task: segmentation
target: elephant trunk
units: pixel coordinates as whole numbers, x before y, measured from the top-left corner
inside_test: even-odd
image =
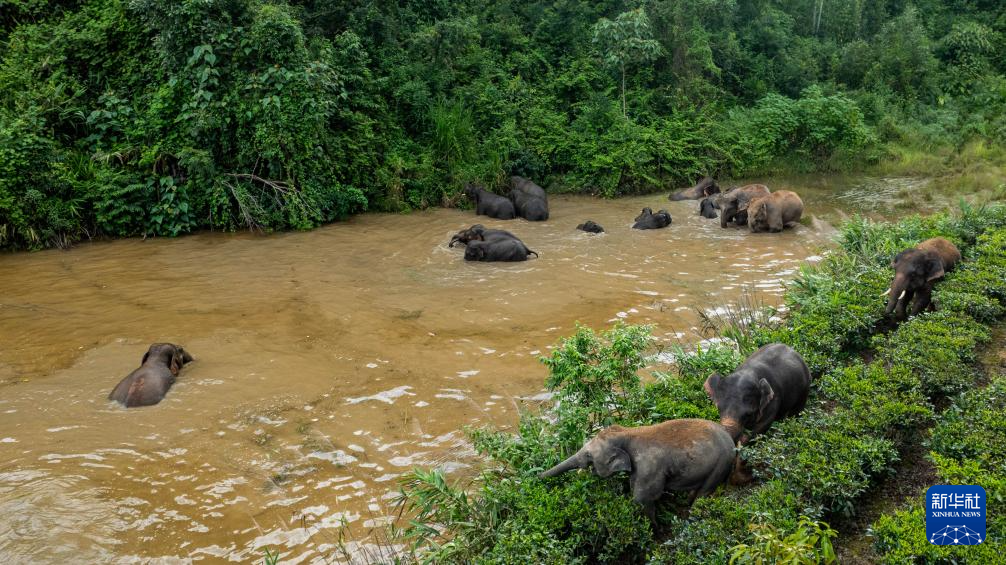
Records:
[[[562,462],[551,468],[539,474],[539,478],[546,478],[553,477],[571,470],[583,467],[584,466],[581,460],[580,452],[578,452]]]
[[[908,281],[906,277],[900,273],[895,276],[890,287],[887,305],[885,311],[886,314],[891,314],[895,309],[898,303],[905,294]]]
[[[721,418],[720,423],[731,436],[735,443],[740,439],[744,431],[744,427],[740,422],[735,419],[727,417]]]
[[[453,248],[454,244],[461,240],[460,239],[456,234],[450,241],[449,246],[451,248]]]

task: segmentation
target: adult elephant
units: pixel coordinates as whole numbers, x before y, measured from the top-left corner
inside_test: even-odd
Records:
[[[809,394],[810,382],[810,372],[802,357],[790,347],[781,343],[774,343],[762,347],[745,360],[732,374],[725,378],[716,373],[709,376],[704,385],[705,391],[717,406],[721,423],[731,435],[734,441],[747,442],[749,436],[743,436],[745,429],[751,429],[751,437],[764,432],[776,421],[797,414],[804,408]]]
[[[669,195],[669,200],[674,201],[699,199],[720,193],[720,189],[715,180],[710,176],[705,176],[701,180],[691,187],[683,189]]]
[[[178,374],[184,365],[193,361],[192,356],[181,347],[170,343],[156,343],[151,345],[142,358],[140,367],[130,373],[113,389],[108,398],[129,407],[154,405],[160,402],[174,383]]]
[[[737,226],[747,225],[747,210],[750,203],[755,199],[770,194],[768,187],[761,184],[752,184],[730,189],[730,190],[717,196],[716,203],[721,210],[720,223],[722,228],[726,228],[730,222],[734,222]]]
[[[514,205],[517,215],[530,221],[546,221],[549,217],[549,208],[546,193],[543,188],[528,179],[518,176],[511,176],[512,189],[508,196]]]
[[[670,213],[666,210],[662,209],[656,213],[653,213],[651,208],[647,207],[642,210],[640,215],[635,218],[635,222],[632,228],[641,230],[652,229],[660,229],[671,225],[672,221]]]
[[[750,231],[754,233],[763,232],[781,232],[787,226],[791,226],[800,220],[804,209],[803,202],[797,194],[791,191],[781,190],[753,200],[748,207],[748,224]]]
[[[651,520],[655,520],[655,503],[666,490],[691,491],[689,505],[699,496],[710,494],[730,476],[735,457],[734,444],[728,432],[718,423],[700,419],[677,419],[654,425],[631,428],[614,425],[603,429],[572,456],[540,474],[539,478],[548,478],[579,468],[592,468],[597,475],[604,478],[621,471],[630,472],[630,487],[635,501],[642,505],[644,512]]]
[[[526,261],[531,254],[538,258],[538,253],[529,249],[522,241],[516,238],[499,238],[483,241],[472,241],[467,244],[464,257],[465,261],[498,262],[513,262]]]
[[[475,210],[477,215],[485,215],[495,219],[506,220],[516,219],[516,213],[513,202],[509,199],[491,192],[480,186],[469,184],[465,186],[465,193],[468,197],[475,205]]]
[[[961,253],[953,243],[941,237],[924,240],[913,248],[900,252],[893,260],[891,264],[895,271],[895,275],[889,288],[885,295],[890,294],[885,312],[888,316],[895,311],[897,319],[904,319],[908,304],[914,300],[910,315],[916,315],[931,304],[932,289],[936,282],[955,267],[961,260]]]
[[[465,245],[472,241],[489,241],[497,239],[520,239],[512,233],[505,230],[489,229],[481,224],[475,224],[468,228],[460,231],[453,236],[449,243],[449,247],[453,247],[456,242]]]

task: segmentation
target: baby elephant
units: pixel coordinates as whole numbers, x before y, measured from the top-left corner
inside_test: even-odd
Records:
[[[642,210],[640,215],[635,218],[635,222],[632,228],[641,230],[650,229],[660,229],[671,225],[672,221],[671,216],[667,210],[662,209],[656,213],[653,213],[651,208],[647,207]]]
[[[714,219],[718,217],[718,215],[716,211],[718,208],[713,197],[706,197],[700,202],[699,213],[702,217],[709,219]]]
[[[948,272],[952,270],[961,259],[961,254],[954,244],[943,238],[938,237],[921,242],[914,248],[903,251],[896,256],[891,264],[895,271],[894,279],[885,295],[890,294],[885,313],[889,315],[897,308],[897,318],[904,319],[907,306],[914,299],[911,315],[916,315],[931,304],[931,295],[934,284]]]
[[[498,262],[513,262],[526,261],[531,254],[538,258],[537,253],[527,248],[523,242],[516,238],[499,238],[482,241],[473,240],[468,243],[465,251],[464,260],[469,261]]]
[[[154,343],[143,356],[140,366],[121,381],[110,394],[108,398],[129,407],[154,405],[160,402],[174,383],[177,375],[184,365],[194,360],[182,347],[167,343]]]
[[[735,459],[734,444],[729,434],[720,424],[703,419],[677,419],[650,426],[631,428],[614,425],[602,430],[571,457],[539,475],[540,478],[552,477],[574,469],[591,467],[598,476],[605,478],[619,471],[630,471],[630,485],[636,502],[642,505],[645,513],[651,520],[655,520],[655,504],[665,490],[692,491],[689,506],[700,495],[709,495],[730,476]]]
[[[719,410],[720,422],[732,436],[734,441],[747,442],[749,437],[741,437],[745,429],[751,429],[751,436],[763,433],[776,421],[799,413],[804,407],[808,398],[810,383],[810,372],[802,357],[786,344],[776,343],[763,346],[744,361],[736,371],[726,378],[714,373],[705,381],[704,388]]]
[[[765,232],[781,232],[787,226],[791,226],[800,220],[804,209],[802,201],[798,195],[791,191],[781,190],[753,200],[748,207],[748,225],[752,233]]]
[[[593,221],[589,220],[584,223],[578,225],[575,229],[591,233],[602,233],[605,231],[603,227]]]

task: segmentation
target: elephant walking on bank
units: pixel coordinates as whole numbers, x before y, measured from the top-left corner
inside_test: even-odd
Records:
[[[718,423],[699,419],[677,419],[654,425],[631,428],[614,425],[602,430],[571,457],[539,475],[542,478],[552,477],[575,469],[591,467],[598,476],[605,478],[619,471],[630,471],[630,486],[635,501],[641,504],[646,515],[655,522],[655,503],[666,490],[691,491],[689,505],[699,496],[708,495],[729,478],[733,468],[735,456],[734,445],[729,433]]]
[[[113,389],[108,398],[129,407],[154,405],[160,402],[174,383],[179,372],[184,365],[193,361],[192,356],[181,347],[170,343],[156,343],[151,345],[141,360],[141,366],[129,374]]]
[[[781,190],[753,200],[748,207],[748,225],[751,233],[766,232],[782,232],[784,227],[791,226],[800,220],[804,209],[803,202],[797,194],[791,191]]]
[[[895,275],[889,288],[885,295],[890,294],[885,312],[888,316],[896,310],[896,319],[905,319],[907,306],[915,298],[910,315],[915,315],[930,306],[932,290],[935,284],[961,261],[961,253],[953,243],[944,238],[938,237],[923,241],[914,248],[900,252],[894,259],[891,264],[895,271]]]
[[[774,343],[762,347],[750,356],[731,374],[725,378],[716,373],[709,376],[704,385],[705,391],[717,406],[720,416],[720,422],[736,442],[746,443],[749,438],[765,432],[775,421],[798,414],[805,406],[809,393],[811,379],[809,369],[799,353],[783,343]],[[751,436],[743,436],[745,428],[751,430]]]

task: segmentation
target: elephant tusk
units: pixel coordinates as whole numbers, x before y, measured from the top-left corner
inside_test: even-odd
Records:
[[[891,293],[891,288],[889,288],[883,293],[882,293],[881,297],[887,296],[887,295]]]
[[[903,299],[907,291],[905,290],[904,289],[898,298],[898,300],[899,300]]]

